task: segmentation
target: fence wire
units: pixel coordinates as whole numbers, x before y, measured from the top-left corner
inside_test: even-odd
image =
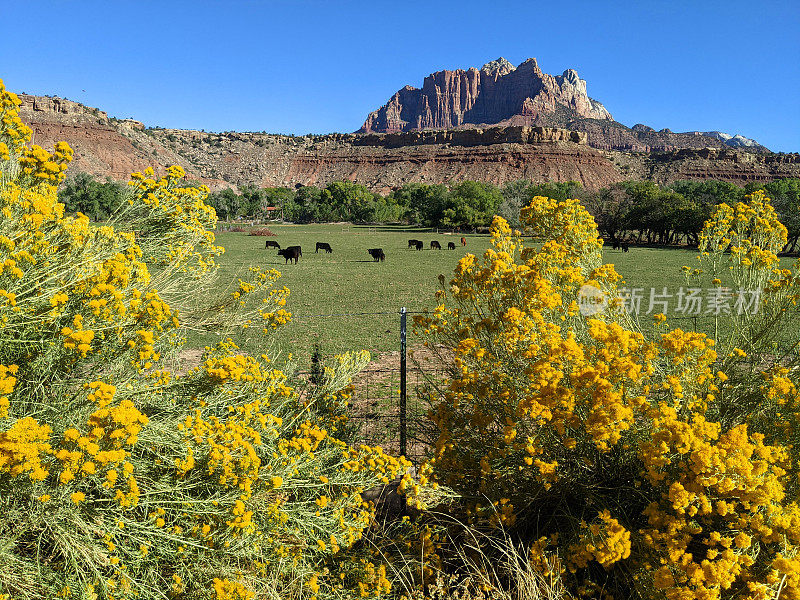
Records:
[[[451,376],[446,367],[432,356],[421,356],[419,348],[411,349],[408,361],[402,361],[402,311],[377,311],[370,312],[293,315],[293,319],[359,318],[365,316],[386,316],[388,321],[386,326],[397,332],[397,350],[383,353],[356,376],[353,382],[353,392],[350,401],[348,418],[354,443],[382,447],[386,452],[396,455],[404,454],[411,462],[418,466],[431,455],[438,433],[428,414],[432,392],[434,397]],[[715,316],[709,314],[668,316],[668,324],[713,336]],[[791,328],[777,335],[782,349],[795,348],[798,341],[798,329]],[[644,331],[657,332],[651,315],[638,315],[638,326]],[[401,399],[402,377],[406,380],[405,403]],[[301,372],[296,375],[307,382],[311,372]],[[424,314],[424,311],[406,311],[406,314]]]
[[[405,411],[401,410],[400,394],[401,388],[401,371],[399,362],[395,367],[370,365],[358,374],[353,383],[352,395],[349,401],[348,423],[350,435],[357,444],[382,447],[386,452],[395,455],[403,454],[417,466],[427,457],[436,440],[437,433],[428,415],[427,391],[440,386],[450,376],[443,367],[423,367],[409,360],[406,371],[407,397]],[[301,380],[308,383],[312,372],[303,371],[295,375]],[[404,445],[401,434],[404,429],[406,438]]]

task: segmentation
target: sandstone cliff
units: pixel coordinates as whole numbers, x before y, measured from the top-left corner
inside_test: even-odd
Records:
[[[506,60],[502,58],[478,68],[439,71],[426,77],[421,89],[407,86],[397,92],[386,105],[370,114],[359,132],[394,132],[421,129],[447,129],[470,125],[500,124],[511,125],[559,125],[556,115],[559,108],[576,117],[612,120],[611,116],[601,104],[588,97],[585,83],[572,68],[555,77],[542,72],[535,59],[531,58],[515,68]]]
[[[22,96],[21,116],[34,130],[35,143],[50,148],[57,140],[65,140],[76,149],[76,158],[69,172],[85,171],[96,176],[126,180],[131,172],[151,166],[161,169],[170,164],[183,165],[191,179],[201,181],[213,189],[251,184],[265,186],[325,185],[334,180],[352,180],[384,193],[407,182],[443,183],[472,179],[500,184],[522,178],[538,181],[579,181],[588,188],[595,189],[625,179],[653,179],[663,183],[680,179],[718,178],[743,184],[748,181],[765,181],[781,177],[800,177],[800,155],[755,154],[733,149],[706,149],[701,145],[692,150],[675,150],[668,145],[656,146],[650,138],[654,132],[642,126],[627,151],[599,150],[591,147],[593,131],[574,131],[552,127],[506,126],[481,128],[293,137],[260,133],[216,133],[171,129],[148,129],[134,119],[114,119],[99,110],[58,98]],[[587,118],[586,122],[613,129],[614,121]],[[487,66],[488,72],[503,73],[508,67],[501,64]]]
[[[576,180],[593,189],[620,180],[616,168],[599,152],[585,145],[585,136],[564,130],[548,128],[509,127],[471,130],[358,135],[352,134],[294,137],[254,133],[209,134],[177,130],[156,130],[152,134],[181,156],[206,178],[229,181],[238,185],[251,184],[266,186],[325,185],[334,180],[352,180],[384,193],[407,182],[444,183],[469,179],[489,181],[498,184],[522,178],[558,181]]]
[[[589,145],[598,149],[642,152],[667,151],[684,148],[745,148],[758,152],[769,152],[762,145],[745,137],[718,132],[699,132],[675,133],[668,130],[657,131],[642,124],[629,128],[615,121],[603,105],[588,96],[586,82],[571,68],[559,76],[543,74],[535,59],[528,59],[516,68],[504,58],[485,64],[480,70],[476,68],[438,71],[425,78],[422,89],[407,86],[398,91],[383,107],[369,114],[360,132],[382,132],[386,133],[430,129],[449,129],[492,125],[534,125],[563,128],[586,133]]]

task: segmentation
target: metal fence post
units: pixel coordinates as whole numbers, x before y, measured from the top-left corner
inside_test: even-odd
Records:
[[[407,391],[406,344],[406,330],[407,310],[405,306],[400,309],[400,401],[399,412],[400,420],[399,424],[400,446],[400,454],[406,457],[407,449]]]

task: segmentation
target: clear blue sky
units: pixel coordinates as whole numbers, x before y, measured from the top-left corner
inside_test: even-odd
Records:
[[[718,130],[750,136],[776,151],[800,151],[800,0],[777,0],[584,2],[420,1],[365,2],[294,0],[267,2],[229,0],[205,1],[38,0],[33,2],[0,0],[0,76],[12,91],[63,96],[105,110],[112,116],[137,118],[149,126],[300,134],[353,131],[398,89],[407,84],[418,86],[433,70],[477,67],[502,55],[515,64],[535,56],[544,72],[556,74],[573,67],[588,83],[588,94],[603,103],[617,120],[630,127],[638,122],[675,131]]]

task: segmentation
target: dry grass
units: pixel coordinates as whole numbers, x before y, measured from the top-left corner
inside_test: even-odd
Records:
[[[530,563],[528,548],[514,541],[504,529],[497,530],[490,536],[456,521],[455,533],[451,535],[447,545],[449,550],[455,550],[455,555],[449,560],[447,569],[437,571],[424,590],[416,590],[410,594],[409,600],[567,600],[571,598],[558,575],[545,576]],[[560,560],[556,555],[548,559],[550,570],[554,573],[560,572]],[[447,521],[452,521],[450,517],[443,516]]]

